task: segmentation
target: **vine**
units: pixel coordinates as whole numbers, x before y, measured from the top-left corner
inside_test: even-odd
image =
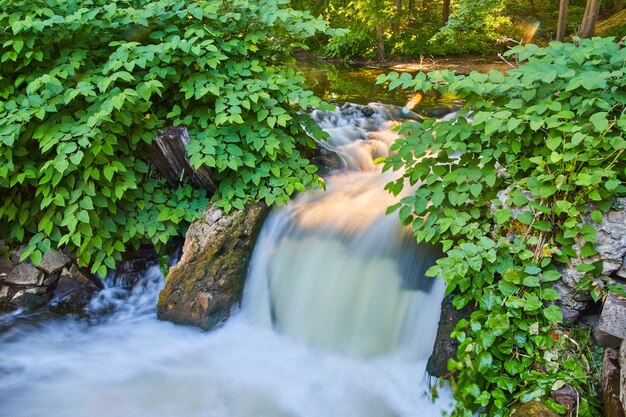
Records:
[[[170,237],[184,232],[185,225],[197,217],[207,203],[206,193],[184,184],[173,190],[164,185],[148,162],[148,146],[160,128],[187,125],[192,140],[187,149],[192,167],[208,166],[219,186],[213,198],[223,210],[242,209],[247,202],[263,200],[270,204],[286,202],[293,192],[322,185],[315,168],[299,151],[316,145],[308,134],[320,136],[321,132],[303,110],[323,103],[304,87],[304,79],[293,67],[292,51],[305,38],[328,31],[326,21],[288,7],[289,0],[202,0],[140,0],[120,1],[98,0],[0,0],[0,236],[11,246],[26,244],[21,256],[38,263],[50,248],[64,248],[77,254],[80,263],[103,275],[116,263],[127,246],[148,240],[161,247]]]
[[[389,89],[435,90],[460,96],[467,103],[455,119],[404,123],[397,128],[402,137],[393,145],[393,154],[384,160],[384,169],[402,171],[402,177],[386,187],[397,196],[409,183],[415,191],[388,210],[398,210],[401,220],[412,227],[417,240],[441,244],[445,254],[428,273],[444,279],[458,309],[470,304],[475,308],[469,317],[460,321],[451,336],[460,342],[457,358],[449,363],[457,405],[453,415],[469,417],[474,414],[505,417],[519,404],[543,398],[554,411],[566,413],[565,407],[548,398],[550,393],[568,383],[580,393],[577,416],[598,415],[592,368],[588,355],[562,324],[563,315],[556,303],[561,296],[552,285],[561,278],[560,266],[580,257],[578,273],[593,278],[602,271],[601,262],[584,262],[595,254],[596,231],[591,223],[600,221],[616,197],[626,194],[625,180],[626,80],[626,49],[620,49],[611,37],[587,40],[574,39],[575,44],[551,43],[546,49],[531,45],[512,48],[506,55],[524,63],[519,68],[503,73],[456,75],[450,72],[420,73],[416,75],[391,73],[380,77],[378,83],[389,82]]]

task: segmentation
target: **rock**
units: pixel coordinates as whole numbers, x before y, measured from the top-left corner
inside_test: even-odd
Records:
[[[603,261],[603,276],[609,276],[615,274],[626,277],[626,198],[621,198],[616,201],[616,209],[603,214],[601,224],[596,223],[588,215],[583,219],[584,223],[593,226],[597,231],[597,241],[594,245],[599,254],[589,258],[572,258],[569,264],[559,268],[563,278],[555,283],[555,288],[561,294],[560,305],[580,311],[585,309],[591,300],[589,294],[585,291],[576,290],[578,284],[585,274],[577,271],[579,264],[599,261]],[[583,242],[579,242],[574,246],[579,250]]]
[[[563,325],[567,327],[572,327],[578,320],[581,314],[582,313],[578,310],[573,309],[566,306],[559,306],[562,312],[563,316]]]
[[[7,286],[0,286],[0,310],[1,312],[3,308],[8,300],[7,301],[8,297],[9,287]]]
[[[201,220],[192,223],[188,230],[180,262],[171,268],[164,289],[160,294],[157,310],[158,317],[163,320],[210,329],[229,317],[232,308],[240,302],[249,258],[251,254],[256,236],[268,209],[264,203],[256,203],[243,210],[225,214],[214,205],[210,204]]]
[[[434,106],[423,109],[420,113],[422,115],[431,118],[440,118],[448,114],[453,113],[454,109],[448,106],[437,105],[439,106]]]
[[[455,359],[459,343],[454,339],[450,338],[450,334],[461,319],[469,317],[472,311],[471,307],[468,305],[461,310],[457,310],[452,303],[455,294],[450,294],[444,298],[441,304],[441,311],[436,338],[434,343],[433,352],[428,361],[426,370],[431,376],[438,377],[445,377],[449,372],[447,366],[449,359]]]
[[[14,267],[7,276],[4,280],[7,284],[37,286],[43,283],[44,274],[30,263],[23,263]]]
[[[36,309],[43,306],[49,301],[50,297],[45,287],[36,287],[22,290],[19,290],[10,298],[9,303],[12,307],[30,310]]]
[[[560,388],[556,390],[551,391],[551,395],[555,400],[557,402],[565,407],[569,410],[573,410],[579,400],[579,394],[577,390],[569,384],[566,384]]]
[[[609,348],[605,350],[603,365],[603,370],[601,378],[601,385],[602,399],[604,406],[606,417],[624,417],[624,408],[620,398],[620,367],[618,359],[619,354],[617,350]]]
[[[10,255],[10,259],[14,266],[20,263],[20,258],[25,248],[25,245],[21,245],[17,250],[11,252]]]
[[[64,314],[71,313],[81,313],[89,303],[95,292],[101,289],[89,278],[89,274],[86,274],[82,271],[74,264],[69,269],[65,267],[62,272],[54,290],[54,295],[50,307],[53,311]]]
[[[55,274],[59,272],[67,265],[71,262],[70,258],[63,253],[59,251],[52,250],[45,253],[39,265],[39,269],[48,275]]]
[[[597,330],[619,339],[626,339],[626,299],[612,293],[609,293],[605,300],[598,325]],[[611,347],[619,347],[619,342],[616,346]]]
[[[122,262],[116,270],[114,279],[115,285],[124,288],[132,288],[139,280],[148,268],[159,262],[159,256],[152,245],[147,245],[125,253]]]
[[[560,417],[556,413],[551,410],[545,405],[539,402],[531,402],[524,404],[515,411],[513,412],[512,417]]]
[[[7,276],[13,268],[13,266],[12,262],[4,257],[4,256],[0,255],[0,281],[3,281]]]

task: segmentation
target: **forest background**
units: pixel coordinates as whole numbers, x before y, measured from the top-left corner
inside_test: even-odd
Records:
[[[332,36],[319,36],[311,40],[309,45],[316,54],[345,60],[360,58],[383,61],[390,57],[401,58],[412,58],[431,55],[490,54],[505,50],[509,46],[521,43],[546,43],[557,38],[560,9],[567,10],[563,15],[563,36],[579,35],[584,38],[591,35],[597,22],[603,22],[595,28],[604,36],[626,36],[626,0],[433,0],[293,0],[292,7],[323,16],[334,28],[346,28],[350,31]]]

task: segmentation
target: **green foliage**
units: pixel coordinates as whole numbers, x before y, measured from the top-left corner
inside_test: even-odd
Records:
[[[292,67],[291,53],[301,40],[326,30],[327,23],[306,13],[289,9],[287,0],[234,1],[148,0],[113,1],[98,0],[0,0],[0,166],[0,234],[12,245],[27,243],[24,255],[37,263],[48,249],[65,247],[78,255],[79,261],[103,275],[107,267],[113,268],[126,246],[146,239],[161,246],[172,236],[184,232],[185,225],[196,217],[207,201],[205,192],[195,191],[185,184],[173,191],[164,185],[147,162],[147,147],[159,129],[172,125],[188,125],[191,139],[187,152],[193,167],[208,166],[219,185],[213,199],[226,210],[240,209],[249,201],[265,200],[269,204],[286,202],[293,192],[321,185],[315,169],[298,150],[315,146],[311,136],[320,132],[302,111],[322,103],[302,86],[304,80]]]
[[[401,221],[411,225],[418,241],[440,242],[446,254],[428,273],[446,280],[448,293],[455,293],[454,303],[457,309],[469,304],[477,308],[467,320],[462,320],[451,335],[459,341],[458,359],[448,364],[455,381],[455,396],[459,401],[455,415],[470,416],[476,411],[489,416],[506,416],[514,405],[549,395],[563,380],[583,394],[577,415],[597,415],[595,397],[590,377],[591,363],[563,328],[561,310],[554,304],[560,297],[551,284],[560,278],[558,265],[580,257],[579,271],[593,278],[603,266],[583,261],[595,254],[596,230],[582,219],[586,212],[597,223],[616,197],[626,194],[626,161],[624,157],[626,122],[626,49],[619,50],[612,38],[596,38],[571,44],[553,43],[545,49],[533,45],[515,48],[507,54],[525,63],[506,74],[495,72],[462,76],[447,72],[420,73],[414,76],[394,73],[379,77],[379,82],[390,82],[389,87],[457,94],[467,103],[456,119],[447,121],[427,120],[422,124],[407,121],[397,129],[402,136],[393,146],[394,153],[384,161],[384,169],[401,170],[403,177],[387,186],[397,196],[409,181],[414,191],[389,210],[399,210]]]
[[[432,44],[441,46],[443,51],[454,51],[458,53],[489,52],[496,50],[496,43],[504,34],[512,32],[510,19],[502,14],[504,7],[504,0],[460,0],[456,6],[447,23],[429,40]]]
[[[326,56],[337,58],[346,59],[350,59],[354,57],[364,57],[371,58],[376,56],[375,45],[375,36],[374,31],[369,28],[355,29],[346,33],[342,33],[334,36],[329,39],[327,44],[321,49]]]

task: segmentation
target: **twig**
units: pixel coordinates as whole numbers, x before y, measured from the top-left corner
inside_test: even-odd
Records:
[[[496,55],[508,65],[514,69],[515,69],[519,68],[517,67],[511,63],[505,58],[503,56],[501,53],[499,53]]]

